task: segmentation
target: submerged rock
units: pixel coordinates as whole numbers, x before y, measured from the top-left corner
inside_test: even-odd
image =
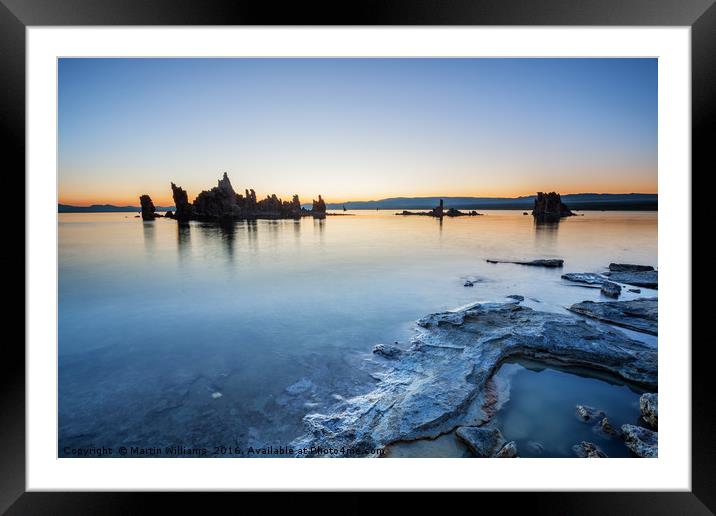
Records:
[[[597,419],[602,418],[606,415],[603,410],[597,409],[587,405],[577,405],[575,412],[577,416],[581,421],[586,422],[593,421]]]
[[[593,285],[601,285],[608,280],[599,274],[593,273],[566,273],[561,276],[561,278],[570,281],[579,283],[583,283]]]
[[[465,287],[473,287],[474,285],[474,283],[472,281],[468,280],[466,280],[464,284]]]
[[[641,271],[639,272],[606,272],[605,275],[608,275],[610,280],[631,285],[647,288],[658,289],[658,271]]]
[[[141,218],[144,220],[154,220],[156,216],[155,210],[155,206],[152,201],[149,195],[145,194],[139,197],[141,208]]]
[[[601,285],[601,293],[608,297],[617,298],[621,295],[621,286],[616,283],[609,281],[604,281]]]
[[[628,424],[624,424],[621,428],[623,437],[627,446],[633,453],[639,457],[648,458],[654,458],[658,457],[658,433],[639,426]]]
[[[493,457],[500,458],[513,458],[517,457],[517,449],[515,441],[510,441],[501,448]]]
[[[608,456],[596,445],[590,442],[582,441],[582,442],[572,447],[573,450],[576,455],[581,458],[608,458]]]
[[[635,272],[650,271],[654,271],[654,267],[646,265],[624,264],[614,263],[610,263],[609,270],[613,272]]]
[[[642,419],[647,422],[648,425],[655,430],[658,429],[658,393],[645,393],[640,398],[640,411]]]
[[[513,302],[503,303],[477,303],[457,311],[432,314],[418,321],[418,333],[411,347],[390,365],[371,391],[338,402],[323,413],[313,413],[305,416],[306,433],[293,442],[294,449],[316,446],[379,448],[395,442],[437,437],[461,426],[472,426],[488,418],[482,410],[485,405],[488,382],[500,363],[508,358],[557,363],[563,366],[586,367],[606,372],[624,380],[654,389],[657,384],[657,353],[655,349],[605,325],[586,321],[569,315],[538,311]]]
[[[301,394],[310,390],[314,388],[314,384],[307,378],[303,378],[286,388],[286,392],[291,395],[296,395]]]
[[[613,301],[603,302],[585,301],[572,305],[567,309],[576,313],[622,327],[654,335],[658,335],[658,303],[657,298],[650,298],[622,301]]]
[[[538,266],[550,268],[558,268],[563,266],[565,260],[559,259],[539,259],[528,261],[513,261],[503,260],[487,259],[486,262],[495,264],[500,263],[509,263],[530,266]]]
[[[595,427],[595,431],[596,430],[606,435],[611,436],[616,436],[620,435],[620,432],[612,426],[607,417],[603,417]]]
[[[533,217],[539,222],[558,222],[561,218],[574,215],[571,211],[565,204],[561,202],[561,197],[559,193],[553,192],[548,193],[538,192],[534,202],[534,207],[532,213]]]
[[[467,426],[457,428],[456,436],[479,458],[493,457],[504,447],[506,441],[498,428],[491,428]]]
[[[403,350],[396,346],[383,344],[378,344],[373,347],[372,353],[380,355],[391,359],[396,358],[402,354]]]

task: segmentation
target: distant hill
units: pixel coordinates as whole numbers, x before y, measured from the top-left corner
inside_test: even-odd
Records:
[[[118,206],[107,204],[86,206],[88,207],[58,204],[58,213],[91,213],[114,212],[141,212],[141,208],[137,206]],[[175,206],[165,207],[157,206],[155,211],[163,212],[161,211],[175,210]]]
[[[416,209],[430,209],[435,207],[442,198],[446,208],[467,209],[510,209],[531,210],[534,204],[535,196],[529,196],[510,198],[480,197],[449,197],[397,197],[371,201],[353,201],[342,203],[327,203],[327,209],[338,210],[344,207],[351,210],[372,209],[389,209],[393,210]],[[576,210],[643,210],[656,211],[658,207],[658,194],[641,194],[637,193],[623,194],[609,194],[582,193],[562,195],[562,200],[570,208]]]

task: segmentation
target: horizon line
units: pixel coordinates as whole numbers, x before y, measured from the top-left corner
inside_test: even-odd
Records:
[[[419,199],[442,198],[446,199],[455,198],[496,199],[506,199],[515,200],[535,196],[538,192],[534,193],[510,196],[492,196],[470,195],[460,195],[456,194],[448,195],[420,195],[416,196],[404,195],[396,195],[378,198],[363,199],[335,200],[328,199],[325,195],[321,194],[324,200],[328,204],[379,202],[391,199]],[[101,206],[105,205],[119,207],[123,207],[130,206],[134,207],[139,205],[130,202],[84,201],[79,202],[65,201],[58,199],[57,204],[67,206],[82,207]],[[562,196],[573,195],[658,195],[658,192],[597,192],[593,191],[583,192],[558,193]],[[154,200],[155,204],[165,206],[174,206],[173,198],[168,201],[164,200]],[[547,192],[555,190],[546,189],[542,192]],[[310,202],[302,202],[302,204],[310,204]],[[276,196],[283,199],[283,196]],[[285,197],[290,198],[291,194]]]

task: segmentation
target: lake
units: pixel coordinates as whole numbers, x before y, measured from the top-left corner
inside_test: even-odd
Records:
[[[571,285],[559,277],[566,272],[603,272],[610,262],[657,265],[657,212],[588,212],[553,224],[537,225],[520,211],[480,211],[486,215],[439,220],[428,217],[405,217],[377,211],[348,211],[346,216],[329,216],[325,219],[240,221],[228,227],[196,222],[183,226],[167,218],[144,223],[132,213],[59,214],[59,456],[71,456],[67,448],[90,446],[156,448],[168,446],[205,447],[209,456],[245,454],[246,446],[284,446],[303,433],[302,417],[309,412],[324,410],[338,399],[369,391],[377,366],[370,349],[377,343],[409,344],[414,321],[425,314],[517,294],[525,297],[524,304],[534,309],[566,313],[565,306],[584,300],[606,300],[598,290]],[[485,262],[486,258],[523,260],[560,257],[566,261],[563,270]],[[608,414],[613,407],[625,421],[635,393],[625,387],[613,398],[597,398]],[[527,372],[514,375],[510,404],[525,401],[531,374],[545,378],[551,373],[522,368]],[[620,299],[657,296],[656,291],[641,288],[641,295],[625,291]],[[510,432],[526,440],[518,424],[509,423]],[[656,345],[656,337],[627,333]],[[559,390],[559,377],[542,384]],[[552,442],[551,450],[564,450]]]

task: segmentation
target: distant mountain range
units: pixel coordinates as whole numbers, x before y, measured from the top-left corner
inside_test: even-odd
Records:
[[[108,204],[85,206],[75,206],[62,204],[58,204],[58,213],[83,213],[120,212],[141,212],[141,208],[138,206],[117,206]],[[170,210],[174,211],[176,207],[172,206],[167,207],[157,206],[155,210],[161,212]]]
[[[484,197],[398,197],[367,201],[350,201],[343,203],[327,203],[327,210],[340,210],[344,208],[351,210],[383,209],[398,210],[421,209],[433,209],[442,198],[446,208],[467,209],[508,209],[531,210],[534,204],[535,196],[529,196],[510,198]],[[658,207],[658,194],[642,194],[638,193],[618,194],[581,193],[562,195],[562,201],[572,210],[643,210],[656,211]],[[58,213],[141,212],[140,206],[118,206],[106,204],[83,207],[62,204],[58,204]],[[163,207],[158,205],[157,211],[175,210],[174,206]]]
[[[348,210],[373,209],[389,209],[393,210],[416,209],[430,209],[439,204],[441,198],[446,208],[467,209],[512,209],[531,210],[534,204],[535,196],[529,196],[510,198],[484,197],[449,197],[397,197],[371,201],[353,201],[342,203],[327,203],[327,209],[341,209],[345,206]],[[582,210],[658,210],[658,194],[642,194],[638,193],[620,194],[609,194],[581,193],[562,195],[562,201],[571,209]]]

